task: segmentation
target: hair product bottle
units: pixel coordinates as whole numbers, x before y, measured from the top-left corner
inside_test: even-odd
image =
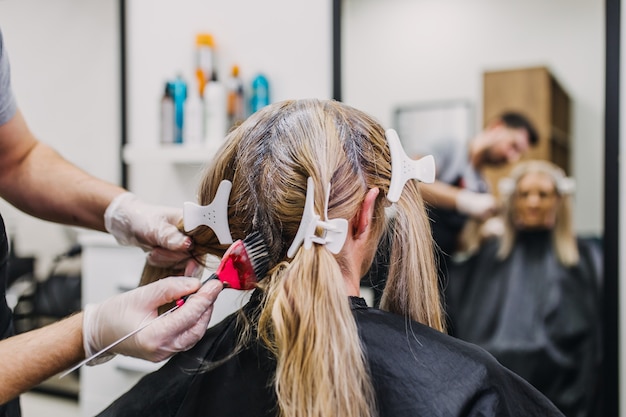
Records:
[[[187,85],[182,76],[178,75],[173,83],[173,95],[175,119],[175,132],[174,143],[183,143],[184,105],[187,95]]]
[[[213,74],[215,71],[215,55],[214,50],[215,44],[212,35],[207,33],[199,33],[196,37],[196,74],[199,91],[199,97],[203,97],[206,84],[212,79]]]
[[[175,115],[173,95],[173,84],[167,80],[160,103],[160,144],[170,144],[175,142]]]
[[[244,96],[244,87],[243,82],[239,74],[239,68],[237,65],[233,65],[227,85],[227,102],[228,125],[231,127],[240,123],[245,119],[246,115]]]
[[[252,94],[250,108],[251,113],[253,113],[265,106],[270,104],[269,87],[269,83],[266,77],[262,74],[258,74],[252,81]]]
[[[223,83],[219,82],[215,73],[213,73],[213,79],[205,85],[204,96],[205,126],[206,131],[205,140],[206,145],[210,147],[219,145],[225,138],[227,131],[228,116],[227,115],[227,100],[226,89]]]
[[[204,122],[204,114],[203,110],[204,106],[203,102],[199,95],[199,93],[195,88],[190,88],[188,92],[188,96],[185,102],[184,107],[185,112],[183,130],[184,136],[183,138],[185,145],[196,146],[201,145],[204,139],[204,134],[203,130]]]

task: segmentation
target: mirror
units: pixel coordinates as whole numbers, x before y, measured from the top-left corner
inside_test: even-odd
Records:
[[[500,2],[496,0],[435,2],[427,0],[343,0],[341,29],[342,49],[342,101],[373,114],[386,126],[393,127],[393,113],[398,106],[467,99],[473,106],[475,130],[483,126],[482,76],[484,72],[509,69],[546,66],[571,99],[571,172],[578,181],[575,205],[575,223],[577,232],[587,236],[602,234],[604,103],[604,6],[595,0],[553,1]]]
[[[605,391],[604,415],[617,415],[617,342],[614,335],[617,330],[616,291],[610,292],[617,281],[617,260],[613,258],[617,247],[616,231],[605,229],[605,224],[617,224],[617,212],[604,206],[606,201],[617,207],[617,182],[608,176],[605,185],[605,172],[617,173],[616,157],[611,159],[608,151],[617,149],[617,115],[610,106],[617,106],[619,99],[617,89],[619,47],[609,34],[619,39],[619,0],[602,2],[592,0],[503,2],[492,0],[438,2],[430,0],[335,0],[335,97],[377,117],[385,126],[397,128],[394,113],[398,108],[449,102],[469,102],[472,107],[472,124],[476,133],[483,125],[483,73],[493,71],[545,66],[569,96],[571,103],[571,148],[569,172],[578,182],[574,202],[574,226],[578,236],[603,238],[605,247],[604,295],[605,363],[604,387]],[[615,63],[615,69],[606,66],[604,62]]]

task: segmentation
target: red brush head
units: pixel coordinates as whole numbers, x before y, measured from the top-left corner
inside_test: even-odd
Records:
[[[254,233],[243,240],[238,240],[231,245],[224,255],[216,273],[222,283],[227,287],[242,290],[249,290],[254,288],[259,276],[262,277],[267,273],[268,257],[268,253],[264,243],[258,233]]]

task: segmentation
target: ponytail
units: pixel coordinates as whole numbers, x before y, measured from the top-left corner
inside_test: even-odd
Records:
[[[370,379],[367,363],[362,350],[356,324],[346,297],[341,270],[334,256],[324,246],[315,245],[310,249],[300,248],[291,262],[276,270],[270,278],[272,288],[261,313],[259,323],[259,336],[276,356],[277,362],[275,385],[281,415],[290,417],[335,416],[357,417],[375,415],[374,391]]]

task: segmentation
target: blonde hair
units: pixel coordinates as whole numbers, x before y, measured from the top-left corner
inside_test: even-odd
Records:
[[[300,248],[291,260],[285,255],[299,228],[305,202],[307,178],[312,176],[315,187],[314,205],[316,213],[323,213],[329,183],[328,218],[352,219],[357,214],[368,190],[377,187],[381,191],[376,199],[371,227],[373,238],[380,242],[390,224],[385,213],[391,173],[390,154],[383,127],[368,115],[339,102],[309,99],[277,103],[261,109],[232,131],[206,171],[199,188],[199,204],[211,203],[221,180],[233,181],[228,217],[233,239],[241,239],[256,230],[263,236],[270,255],[270,271],[258,284],[262,299],[256,317],[246,321],[242,334],[256,334],[276,357],[277,365],[274,384],[281,416],[338,416],[351,417],[376,415],[375,395],[356,323],[347,299],[342,271],[346,264],[341,252],[333,256],[325,246],[314,245],[311,249]],[[391,250],[391,263],[388,282],[383,295],[381,308],[441,330],[443,325],[430,227],[416,182],[409,180],[397,205]],[[211,229],[202,226],[191,232],[196,256],[208,253],[220,256],[225,248],[219,244]]]
[[[565,266],[575,266],[579,260],[579,255],[577,243],[572,221],[572,200],[570,192],[563,192],[559,186],[566,177],[562,169],[550,162],[543,160],[529,160],[520,163],[511,171],[509,178],[514,182],[514,189],[504,196],[504,233],[500,241],[500,246],[497,255],[499,259],[505,259],[510,255],[518,232],[515,223],[514,202],[518,184],[522,178],[531,173],[541,173],[552,179],[555,191],[558,196],[556,219],[554,226],[551,230],[552,242],[560,263]]]

